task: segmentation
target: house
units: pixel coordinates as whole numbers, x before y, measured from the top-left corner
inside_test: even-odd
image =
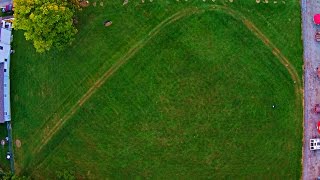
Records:
[[[3,19],[5,20],[1,20],[0,39],[0,123],[11,121],[11,115],[10,94],[10,56],[11,52],[13,52],[11,49],[11,43],[13,38],[12,31],[12,20],[10,19]]]

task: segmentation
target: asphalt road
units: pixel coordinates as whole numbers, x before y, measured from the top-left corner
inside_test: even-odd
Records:
[[[320,136],[317,132],[316,125],[317,121],[320,120],[320,115],[314,113],[312,109],[316,103],[320,103],[320,79],[316,75],[316,69],[320,64],[320,42],[316,42],[314,39],[316,29],[320,29],[320,25],[318,28],[313,22],[313,15],[320,12],[320,0],[301,0],[302,14],[302,28],[303,32],[302,36],[304,49],[303,59],[304,57],[304,128],[303,151],[303,170],[302,179],[307,180],[312,179],[316,179],[320,174],[320,150],[316,151],[310,151],[309,142],[311,138],[315,137],[320,138]]]

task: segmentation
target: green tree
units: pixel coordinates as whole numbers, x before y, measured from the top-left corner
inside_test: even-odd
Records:
[[[13,25],[15,29],[25,30],[24,34],[27,40],[32,40],[37,52],[42,52],[50,50],[51,48],[55,48],[60,50],[67,46],[71,44],[74,39],[74,36],[77,32],[76,28],[73,25],[73,19],[74,13],[76,6],[68,1],[62,0],[15,0],[14,3],[15,10],[14,15],[15,19]]]

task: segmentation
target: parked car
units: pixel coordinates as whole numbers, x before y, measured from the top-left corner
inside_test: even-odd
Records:
[[[320,135],[320,121],[318,121],[317,126],[317,130]]]
[[[7,160],[10,160],[11,158],[11,153],[9,152],[7,152],[6,157]]]
[[[315,14],[313,19],[314,23],[314,24],[319,25],[320,25],[320,14]]]
[[[316,30],[315,37],[315,41],[320,42],[320,31]]]
[[[313,109],[315,113],[319,114],[320,112],[320,104],[316,104]]]
[[[7,5],[6,6],[1,8],[1,10],[3,13],[12,12],[14,9],[13,4],[11,3]]]

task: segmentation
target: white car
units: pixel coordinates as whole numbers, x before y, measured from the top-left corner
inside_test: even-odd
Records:
[[[9,152],[7,152],[6,159],[9,160],[11,159],[11,153]]]

